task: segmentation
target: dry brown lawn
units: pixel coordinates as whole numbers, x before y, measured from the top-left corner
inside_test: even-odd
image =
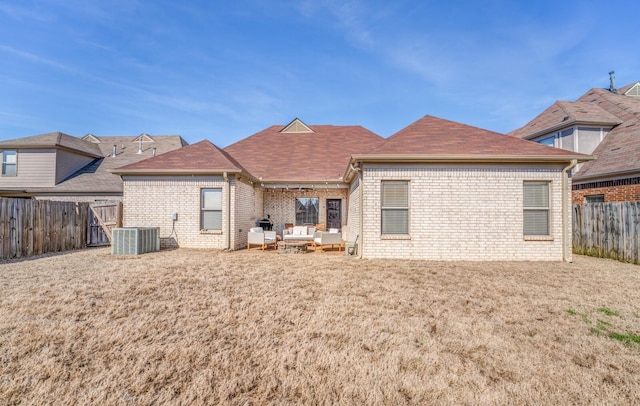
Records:
[[[632,341],[640,335],[640,267],[608,260],[576,256],[574,264],[501,262],[495,263],[359,260],[336,254],[279,255],[255,250],[230,253],[184,249],[130,257],[111,256],[108,249],[96,249],[0,264],[0,404],[521,404],[640,404],[640,344]]]

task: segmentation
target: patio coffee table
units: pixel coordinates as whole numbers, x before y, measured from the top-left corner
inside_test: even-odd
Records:
[[[310,244],[310,241],[304,240],[288,240],[284,241],[278,241],[277,245],[279,254],[303,254],[307,252],[307,245]]]

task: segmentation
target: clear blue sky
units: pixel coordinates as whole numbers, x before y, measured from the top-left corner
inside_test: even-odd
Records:
[[[257,0],[216,1],[112,0],[0,0],[0,140],[58,131],[78,136],[90,133],[98,135],[181,134],[190,144],[206,138],[222,148],[273,124],[286,124],[297,116],[308,124],[361,125],[385,137],[427,114],[505,133],[523,125],[556,100],[574,100],[592,87],[608,87],[608,71],[615,70],[618,87],[640,80],[640,1],[490,1],[341,1],[327,0],[281,1]]]

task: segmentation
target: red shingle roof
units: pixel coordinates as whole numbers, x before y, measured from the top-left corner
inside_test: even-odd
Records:
[[[501,156],[520,156],[524,157],[541,156],[552,156],[565,157],[574,155],[578,158],[587,156],[545,146],[534,142],[523,140],[464,124],[427,115],[394,134],[379,146],[367,152],[373,155],[409,155],[413,156],[424,155],[466,155],[491,156],[497,158]]]
[[[314,133],[281,132],[285,125],[275,125],[228,146],[224,150],[234,157],[241,165],[253,175],[265,181],[290,181],[315,182],[340,179],[348,164],[351,155],[366,152],[381,143],[384,139],[376,134],[360,126],[309,125]]]
[[[165,172],[169,173],[174,172],[178,172],[182,173],[191,171],[199,173],[207,172],[212,173],[221,173],[227,171],[231,171],[238,172],[243,170],[242,166],[225,152],[206,139],[197,143],[189,145],[177,150],[172,151],[115,169],[113,172],[122,174],[126,173]]]

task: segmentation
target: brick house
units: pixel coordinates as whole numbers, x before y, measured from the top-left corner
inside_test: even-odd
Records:
[[[509,133],[508,135],[571,151],[593,155],[596,159],[579,166],[572,176],[572,202],[577,204],[591,202],[640,201],[640,89],[640,81],[616,90],[612,75],[610,88],[593,88],[573,102],[557,101],[524,126]]]
[[[346,241],[358,237],[360,257],[408,258],[442,260],[571,260],[570,238],[571,232],[569,194],[571,182],[566,174],[572,166],[591,157],[507,136],[435,117],[426,116],[385,140],[360,126],[307,125],[297,118],[285,126],[272,126],[223,149],[205,141],[113,170],[122,177],[124,185],[124,226],[160,226],[163,246],[238,249],[247,245],[247,230],[268,214],[279,234],[287,223],[299,225],[321,223],[341,230]]]
[[[178,245],[203,248],[238,249],[247,245],[247,232],[259,220],[269,216],[277,232],[281,234],[285,224],[325,224],[326,228],[340,228],[347,238],[348,220],[346,214],[349,185],[342,180],[342,175],[352,153],[364,152],[383,141],[381,137],[360,126],[343,126],[321,125],[310,127],[296,119],[286,126],[272,126],[222,149],[207,141],[202,141],[172,152],[119,168],[113,172],[122,175],[124,183],[124,226],[160,225],[162,236],[172,236],[161,240],[162,247]],[[206,224],[206,202],[211,197],[215,202],[216,224]],[[177,213],[178,220],[173,220],[173,213]]]

